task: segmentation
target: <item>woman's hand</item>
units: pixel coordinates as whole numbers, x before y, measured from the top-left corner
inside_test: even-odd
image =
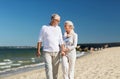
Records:
[[[70,50],[67,48],[63,50],[65,51],[64,52],[66,53]]]

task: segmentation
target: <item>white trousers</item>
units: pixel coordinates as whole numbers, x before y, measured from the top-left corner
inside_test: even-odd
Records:
[[[66,79],[74,79],[74,71],[76,58],[76,51],[72,51],[70,52],[65,56],[62,57],[62,64],[63,74],[63,78]]]
[[[58,70],[60,59],[60,53],[58,52],[42,52],[44,53],[45,63],[46,77],[48,79],[57,79],[58,75]]]

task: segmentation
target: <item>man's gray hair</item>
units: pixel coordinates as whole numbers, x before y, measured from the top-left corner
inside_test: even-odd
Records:
[[[59,19],[60,21],[60,15],[56,14],[52,14],[51,19]]]

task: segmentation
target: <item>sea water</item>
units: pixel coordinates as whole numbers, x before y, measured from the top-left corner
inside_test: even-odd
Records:
[[[15,68],[28,65],[37,64],[44,62],[43,61],[43,57],[42,56],[39,58],[38,58],[35,56],[36,50],[35,48],[24,48],[20,49],[16,48],[13,48],[9,49],[0,49],[0,71],[3,71],[7,69],[7,70],[13,68]]]
[[[36,48],[0,48],[0,74],[4,74],[5,73],[6,75],[6,72],[9,73],[16,71],[21,71],[21,72],[25,70],[24,68],[28,68],[26,70],[34,69],[37,68],[41,68],[39,67],[44,65],[44,59],[42,54],[41,57],[37,58],[35,54],[36,54]],[[80,53],[77,51],[77,57],[79,57],[85,54],[83,53],[85,52]]]

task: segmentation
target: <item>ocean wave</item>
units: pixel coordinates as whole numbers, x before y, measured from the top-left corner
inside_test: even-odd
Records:
[[[20,69],[28,68],[32,68],[40,66],[42,66],[46,63],[43,62],[42,63],[34,64],[30,65],[20,66],[22,64],[12,64],[12,66],[18,66],[20,67],[12,68],[11,69],[11,65],[7,66],[1,66],[1,68],[10,68],[8,69],[2,70],[1,69],[0,74],[3,73],[10,71],[16,71]]]

